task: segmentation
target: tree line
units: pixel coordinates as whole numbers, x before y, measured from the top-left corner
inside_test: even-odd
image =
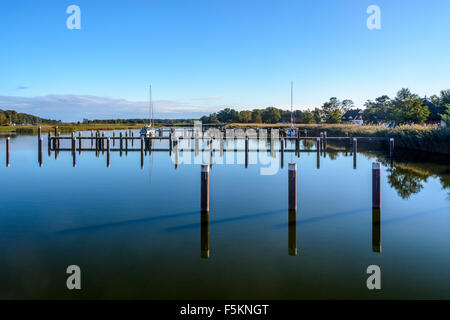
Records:
[[[36,116],[24,113],[19,113],[13,110],[0,110],[0,125],[8,125],[12,123],[17,124],[56,124],[62,121],[45,119]]]
[[[403,88],[397,92],[395,98],[391,99],[386,95],[376,98],[375,101],[368,100],[364,105],[363,118],[365,123],[376,124],[382,123],[409,124],[415,123],[422,124],[428,119],[430,115],[442,119],[448,123],[450,122],[450,89],[441,91],[440,96],[435,95],[431,96],[429,100],[422,98],[418,95],[413,93],[408,88]],[[200,118],[203,123],[264,123],[273,124],[281,121],[290,122],[291,115],[290,111],[273,107],[269,107],[264,109],[258,109],[238,111],[231,108],[227,108]],[[336,124],[341,123],[342,116],[350,109],[355,107],[353,100],[347,99],[340,101],[337,97],[332,97],[320,107],[304,110],[295,110],[292,115],[295,119],[295,123],[312,124],[317,123],[325,123]]]

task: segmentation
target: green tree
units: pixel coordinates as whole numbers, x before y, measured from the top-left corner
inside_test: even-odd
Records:
[[[302,117],[302,123],[307,124],[311,124],[316,123],[315,119],[312,112],[308,110],[307,110],[303,112]]]
[[[391,100],[387,95],[383,95],[383,96],[376,98],[375,101],[368,100],[365,104],[366,109],[364,110],[363,115],[364,120],[370,123],[378,123],[381,121],[386,121],[390,120],[390,116]]]
[[[336,97],[332,97],[329,101],[324,103],[322,107],[325,122],[328,123],[339,123],[341,122],[341,118],[346,111],[347,111],[350,106],[353,106],[353,101],[347,99],[342,102],[337,99]]]
[[[430,112],[427,106],[423,105],[423,100],[417,95],[411,93],[409,89],[402,88],[398,93],[396,97],[392,103],[392,107],[391,111],[392,117],[396,122],[398,124],[405,124],[414,123],[423,124],[426,120],[430,113]]]
[[[274,124],[279,122],[281,119],[281,114],[279,109],[272,107],[267,107],[263,112],[261,116],[264,123],[270,123]]]
[[[319,108],[315,108],[312,112],[312,113],[315,123],[321,123],[323,120],[324,114],[323,110]]]

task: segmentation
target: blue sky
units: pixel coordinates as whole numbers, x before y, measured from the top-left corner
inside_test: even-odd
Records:
[[[156,116],[173,118],[196,116],[230,106],[239,109],[273,106],[288,108],[290,101],[290,81],[294,80],[296,108],[318,107],[332,96],[342,99],[352,99],[358,107],[366,100],[385,94],[393,96],[398,89],[406,87],[421,95],[437,94],[440,90],[450,88],[450,18],[450,1],[383,0],[271,1],[260,0],[220,1],[183,0],[177,1],[38,0],[2,0],[0,6],[0,108],[7,107],[48,117],[70,121],[84,118],[145,117],[148,85],[152,83]],[[66,8],[73,3],[81,8],[81,30],[66,29]],[[381,30],[370,30],[366,27],[367,7],[374,4],[381,8]]]

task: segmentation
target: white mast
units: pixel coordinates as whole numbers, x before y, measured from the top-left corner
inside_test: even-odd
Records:
[[[152,89],[151,84],[149,89],[150,97],[149,109],[150,121],[150,126],[152,129],[153,125],[153,112],[152,95]]]
[[[291,127],[293,127],[293,81],[291,81]]]

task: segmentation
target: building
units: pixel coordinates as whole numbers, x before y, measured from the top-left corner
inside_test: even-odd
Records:
[[[437,112],[439,111],[435,104],[434,104],[429,100],[425,97],[423,101],[423,105],[428,107],[430,113],[426,121],[425,122],[426,125],[431,125],[443,127],[447,127],[445,121],[443,121],[441,115]]]
[[[342,116],[341,121],[342,124],[349,124],[362,125],[363,123],[363,110],[359,109],[353,109],[349,110]]]

